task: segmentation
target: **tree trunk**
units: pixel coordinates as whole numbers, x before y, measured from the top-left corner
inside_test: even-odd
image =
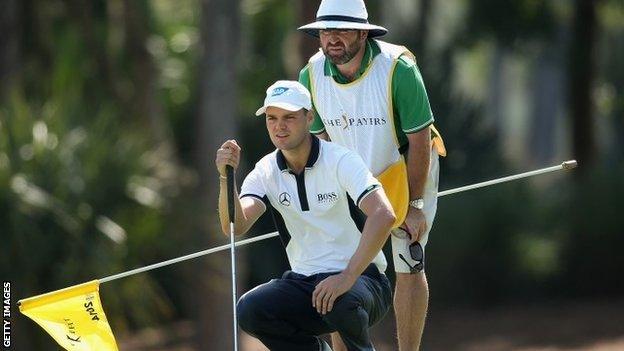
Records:
[[[235,138],[237,129],[237,56],[240,41],[238,1],[222,0],[201,0],[201,55],[199,67],[199,109],[196,122],[195,162],[199,174],[198,211],[202,214],[200,225],[209,247],[223,242],[217,217],[218,175],[214,165],[215,150],[227,139]],[[197,312],[196,320],[198,331],[197,336],[198,350],[223,350],[232,349],[232,314],[230,288],[230,265],[225,255],[211,255],[208,259],[197,265],[194,282],[194,299]]]
[[[80,33],[88,50],[95,64],[95,77],[100,81],[104,91],[116,101],[123,101],[127,104],[127,99],[118,91],[116,82],[118,81],[116,72],[113,67],[106,52],[107,45],[105,39],[98,36],[97,30],[98,20],[104,21],[104,19],[95,18],[94,2],[84,2],[77,0],[64,0],[69,12],[70,20],[74,22],[80,29]],[[93,99],[98,99],[98,97],[92,96],[87,92],[87,96]],[[104,18],[107,14],[98,14]]]
[[[302,32],[300,34],[299,48],[303,64],[307,64],[309,58],[319,50],[320,45],[318,39]],[[314,1],[301,1],[299,4],[299,19],[298,24],[303,25],[309,23],[314,22],[316,18],[316,14],[318,7],[318,2]]]
[[[132,66],[132,81],[134,85],[134,96],[129,100],[137,102],[131,106],[132,112],[146,125],[150,128],[153,138],[158,142],[166,142],[172,140],[172,135],[164,115],[163,107],[157,95],[157,74],[155,65],[147,49],[146,44],[150,32],[148,20],[148,6],[144,1],[130,0],[124,0],[125,43],[126,51]]]
[[[596,47],[595,36],[597,28],[596,9],[596,0],[576,0],[571,42],[569,73],[570,77],[569,108],[572,120],[573,136],[572,144],[574,157],[579,161],[580,166],[577,175],[582,176],[591,169],[596,157],[596,147],[593,116],[592,90],[593,80],[595,73],[595,51]]]
[[[577,258],[585,255],[596,248],[595,237],[599,229],[594,225],[589,225],[591,220],[584,209],[577,205],[588,199],[592,183],[590,178],[596,158],[596,147],[593,114],[592,89],[595,72],[595,37],[597,25],[595,0],[576,0],[575,4],[569,55],[569,112],[572,119],[572,141],[573,155],[579,163],[579,169],[574,171],[575,182],[569,204],[569,236],[567,240],[566,257],[563,261],[568,263],[565,280],[572,284],[567,288],[581,294],[588,292],[581,288],[585,283],[584,278],[593,272],[591,266],[579,265],[575,262]]]
[[[18,77],[19,67],[18,53],[19,29],[18,0],[5,0],[3,8],[0,12],[0,102],[3,102],[7,97],[7,95],[14,86]]]
[[[431,9],[431,0],[420,0],[417,23],[415,27],[416,27],[416,40],[414,48],[414,52],[417,57],[424,57],[427,47],[428,30],[429,26],[428,18],[430,17]]]

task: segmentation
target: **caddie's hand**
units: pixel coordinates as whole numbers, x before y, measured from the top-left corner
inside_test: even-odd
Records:
[[[406,229],[411,236],[411,243],[415,242],[420,240],[422,235],[425,233],[427,226],[427,222],[423,212],[417,209],[410,206],[407,214],[406,218],[402,227]]]
[[[344,273],[340,273],[328,277],[319,283],[316,287],[312,295],[312,304],[319,314],[325,315],[332,310],[335,300],[340,296],[350,290],[355,283],[357,277],[352,277]]]
[[[240,148],[235,140],[228,140],[217,150],[216,155],[216,159],[215,163],[219,173],[222,177],[226,177],[226,166],[228,165],[232,166],[235,171],[239,165],[241,149]]]

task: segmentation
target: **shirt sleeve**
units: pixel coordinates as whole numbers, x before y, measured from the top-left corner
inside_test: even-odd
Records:
[[[247,175],[242,184],[240,193],[239,198],[248,197],[252,197],[257,199],[263,202],[267,207],[268,201],[264,185],[261,179],[261,173],[257,166]]]
[[[416,63],[409,57],[404,55],[399,58],[393,74],[392,87],[394,110],[395,115],[399,116],[401,128],[405,134],[418,132],[434,122],[434,118],[431,109],[423,79]]]
[[[312,107],[314,116],[314,120],[310,128],[310,132],[314,134],[319,134],[325,132],[325,127],[316,109],[313,100],[312,102]],[[311,94],[311,83],[310,76],[309,65],[307,65],[299,72],[299,82],[307,88]]]
[[[381,185],[368,169],[361,157],[353,152],[350,151],[340,159],[337,168],[338,180],[342,186],[353,200],[358,207],[363,199],[372,192],[381,187]]]

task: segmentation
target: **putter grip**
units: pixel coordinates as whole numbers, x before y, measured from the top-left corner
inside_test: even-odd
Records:
[[[228,212],[229,222],[234,224],[235,216],[234,192],[234,173],[233,166],[226,166],[227,190]]]

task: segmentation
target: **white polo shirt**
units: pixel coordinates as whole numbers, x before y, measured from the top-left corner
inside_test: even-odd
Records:
[[[287,255],[292,271],[305,275],[341,271],[346,268],[358,245],[366,218],[358,207],[363,198],[380,187],[379,182],[372,175],[360,157],[355,153],[335,143],[328,143],[313,136],[312,148],[304,171],[297,175],[290,170],[281,151],[277,150],[262,158],[244,180],[240,197],[250,196],[261,200],[271,211]],[[386,270],[387,262],[381,250],[372,261],[382,273]]]

